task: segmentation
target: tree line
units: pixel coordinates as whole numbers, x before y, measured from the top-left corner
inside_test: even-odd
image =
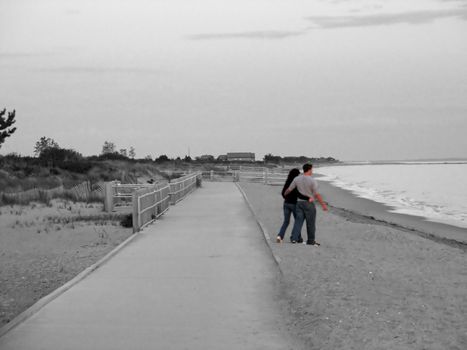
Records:
[[[82,154],[73,149],[61,148],[56,141],[49,137],[43,136],[35,143],[34,150],[34,156],[52,166],[65,163],[75,163],[85,159],[90,160],[134,160],[136,157],[136,152],[134,147],[118,149],[114,142],[109,141],[105,141],[102,147],[101,153],[97,156],[83,157]],[[262,162],[274,164],[317,162],[336,162],[337,160],[332,157],[321,157],[317,158],[302,156],[290,156],[282,157],[269,153],[264,156]],[[14,126],[16,114],[15,110],[7,113],[6,109],[0,110],[0,148],[7,138],[13,135],[17,129]],[[178,157],[174,159],[163,154],[153,160],[158,163],[173,161],[184,162],[211,163],[224,163],[228,162],[220,157],[216,158],[211,155],[206,155],[192,159],[189,155],[182,158]],[[153,161],[152,156],[148,155],[142,160]]]

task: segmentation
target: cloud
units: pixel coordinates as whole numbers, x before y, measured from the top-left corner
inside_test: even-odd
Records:
[[[48,53],[40,52],[42,53],[26,52],[0,52],[0,59],[4,58],[5,59],[12,58],[16,59],[17,58],[28,58],[33,57],[48,56],[53,55],[52,53]]]
[[[390,25],[403,23],[412,24],[419,24],[432,22],[434,20],[439,18],[456,17],[467,20],[467,9],[452,9],[448,10],[426,11],[418,11],[401,13],[385,14],[379,14],[359,16],[341,16],[337,17],[333,16],[313,16],[305,18],[322,28],[358,27],[365,26],[373,26]]]
[[[65,13],[67,15],[80,15],[81,13],[81,11],[80,10],[72,9],[68,9],[70,10],[66,10]]]
[[[281,39],[297,36],[303,35],[305,33],[304,29],[299,31],[252,31],[232,33],[220,33],[202,34],[192,35],[187,38],[194,40],[202,40],[225,39],[264,39],[268,40]]]
[[[373,26],[377,26],[399,24],[403,23],[412,24],[419,24],[428,23],[440,18],[457,17],[467,21],[467,9],[448,9],[444,10],[429,10],[387,14],[358,15],[342,16],[312,16],[304,18],[310,21],[318,27],[326,29],[331,28]],[[313,27],[302,30],[288,31],[273,30],[222,33],[210,33],[190,35],[187,38],[191,40],[211,40],[234,39],[248,39],[271,40],[284,39],[303,35],[317,27]],[[355,9],[353,12],[359,11]]]
[[[139,74],[157,73],[161,72],[159,70],[148,68],[138,68],[116,67],[111,68],[103,67],[87,67],[83,66],[83,67],[76,66],[76,67],[72,66],[66,67],[36,69],[38,71],[44,72],[67,73],[90,74],[122,73]]]

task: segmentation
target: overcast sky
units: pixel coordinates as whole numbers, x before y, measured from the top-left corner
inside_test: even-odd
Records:
[[[332,156],[342,160],[362,160],[467,157],[467,0],[97,0],[0,0],[0,108],[16,109],[18,131],[0,148],[0,154],[16,152],[26,155],[32,154],[35,142],[42,136],[53,138],[62,148],[72,148],[85,155],[100,154],[104,141],[113,141],[118,149],[133,146],[138,157],[166,154],[171,157],[208,154],[216,155],[238,151],[254,152],[260,160],[266,152],[278,155]]]

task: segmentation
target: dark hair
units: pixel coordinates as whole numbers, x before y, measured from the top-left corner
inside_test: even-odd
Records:
[[[287,188],[289,187],[294,178],[301,174],[300,173],[299,169],[295,168],[294,168],[290,170],[284,187]]]
[[[307,163],[303,165],[303,171],[306,172],[310,170],[311,168],[312,170],[313,165],[311,163]]]

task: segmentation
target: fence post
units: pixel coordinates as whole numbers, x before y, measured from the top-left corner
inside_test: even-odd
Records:
[[[104,211],[108,212],[108,213],[112,212],[113,208],[113,182],[105,182],[104,191]]]
[[[170,179],[168,184],[169,186],[169,203],[170,205],[174,205],[175,203],[175,195],[173,190],[174,186],[175,185],[171,184],[171,180]]]
[[[214,172],[212,169],[210,172],[210,181],[213,181],[214,177]]]
[[[265,168],[263,173],[264,175],[264,184],[268,184],[268,168]]]
[[[140,228],[139,215],[139,203],[138,194],[136,190],[132,195],[133,210],[132,214],[133,232],[134,233],[138,232]]]

